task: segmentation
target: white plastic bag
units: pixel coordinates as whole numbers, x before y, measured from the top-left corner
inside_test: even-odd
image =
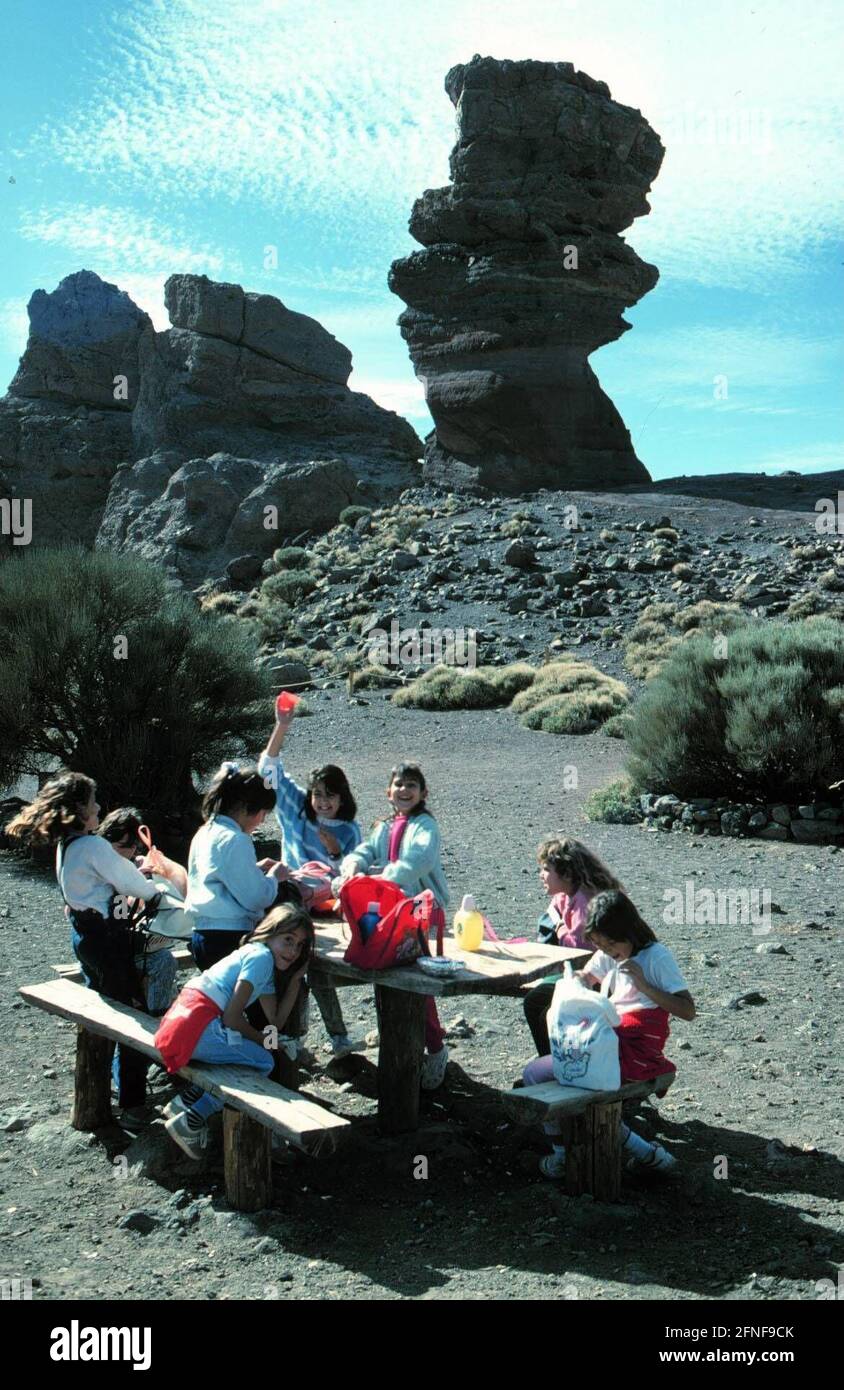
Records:
[[[149,879],[161,893],[161,898],[155,915],[150,919],[149,928],[151,935],[166,938],[166,944],[172,944],[172,940],[190,940],[196,921],[194,913],[185,908],[185,901],[181,898],[171,882],[156,874],[152,874]]]
[[[573,975],[570,963],[566,962],[564,975],[556,985],[547,1016],[554,1076],[559,1084],[597,1091],[614,1091],[621,1086],[618,1038],[613,1030],[620,1022],[617,1010],[606,996],[614,971],[602,983],[600,994],[591,990]]]

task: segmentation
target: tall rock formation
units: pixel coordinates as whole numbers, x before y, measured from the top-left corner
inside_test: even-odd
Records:
[[[444,86],[457,110],[457,141],[450,158],[451,186],[425,192],[413,207],[409,231],[426,248],[392,264],[389,286],[409,306],[398,319],[436,427],[426,442],[425,475],[455,486],[481,485],[512,493],[546,487],[601,487],[648,480],[649,474],[635,455],[627,429],[587,362],[590,354],[628,329],[621,313],[655,285],[659,272],[636,255],[618,234],[649,209],[646,195],[665,154],[659,139],[640,112],[612,101],[608,87],[565,63],[499,61],[477,56],[448,72]]]
[[[86,270],[66,278],[51,295],[37,290],[30,302],[30,338],[8,395],[0,401],[0,496],[31,500],[33,543],[53,545],[70,540],[139,552],[191,585],[221,573],[235,559],[240,573],[255,571],[285,536],[330,527],[349,502],[386,500],[420,479],[421,442],[407,421],[347,387],[352,354],[315,320],[286,308],[278,299],[193,275],[173,275],[164,294],[173,327],[160,334],[125,293]]]
[[[0,400],[0,494],[31,500],[35,543],[55,545],[71,539],[93,545],[114,473],[121,462],[133,457],[131,414],[139,389],[138,350],[141,336],[152,324],[126,293],[86,269],[64,278],[53,293],[36,290],[29,301],[30,331],[27,346],[7,396]]]

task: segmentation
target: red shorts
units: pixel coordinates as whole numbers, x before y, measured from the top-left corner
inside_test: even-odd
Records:
[[[210,1022],[222,1014],[222,1010],[212,999],[199,990],[186,985],[163,1017],[153,1040],[170,1074],[177,1072],[190,1060],[200,1037]]]
[[[663,1049],[669,1035],[669,1016],[666,1010],[659,1008],[634,1010],[620,1014],[620,1024],[616,1031],[619,1042],[619,1053],[622,1084],[652,1079],[662,1074],[676,1072],[676,1067],[663,1054]]]

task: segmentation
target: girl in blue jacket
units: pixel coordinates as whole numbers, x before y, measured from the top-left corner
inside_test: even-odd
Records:
[[[206,970],[238,948],[241,936],[252,931],[276,900],[279,882],[287,876],[283,865],[270,859],[256,860],[252,834],[275,804],[275,797],[255,767],[241,771],[236,763],[227,761],[213,779],[202,803],[203,825],[192,840],[189,856],[186,908],[197,916],[190,949],[199,970]]]

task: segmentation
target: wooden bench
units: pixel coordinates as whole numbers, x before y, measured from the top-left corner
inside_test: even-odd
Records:
[[[350,1122],[250,1068],[197,1062],[185,1066],[177,1074],[225,1100],[223,1123],[225,1187],[230,1204],[241,1211],[256,1211],[269,1205],[272,1193],[271,1150],[273,1133],[312,1154],[332,1143]],[[111,1123],[110,1069],[111,1043],[124,1044],[160,1063],[161,1058],[152,1040],[160,1021],[132,1008],[107,999],[96,992],[65,978],[20,988],[19,994],[27,1004],[78,1024],[72,1127],[89,1132]]]
[[[77,983],[83,983],[83,975],[78,962],[55,964],[50,967],[54,973],[62,979]],[[194,962],[189,948],[183,945],[177,946],[174,938],[174,946],[172,950],[178,971],[188,970],[194,967]]]
[[[588,1193],[601,1200],[616,1200],[621,1192],[621,1148],[620,1127],[622,1101],[653,1095],[663,1096],[674,1080],[675,1073],[667,1073],[652,1080],[625,1084],[618,1091],[600,1092],[564,1086],[552,1081],[503,1093],[505,1111],[519,1123],[555,1120],[563,1123],[562,1141],[566,1148],[566,1191],[572,1195]]]

